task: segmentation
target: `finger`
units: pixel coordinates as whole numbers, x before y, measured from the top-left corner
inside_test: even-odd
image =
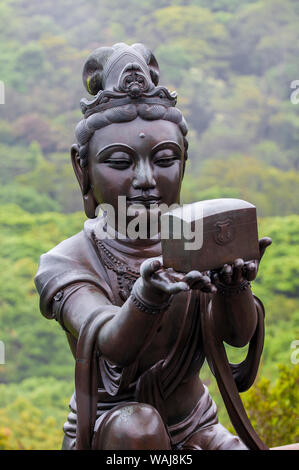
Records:
[[[182,281],[178,282],[171,283],[168,279],[164,279],[160,277],[152,277],[151,280],[151,284],[154,288],[155,287],[165,293],[170,294],[174,294],[183,291],[188,291],[190,288],[188,284]]]
[[[169,285],[167,285],[166,290],[167,288],[166,292],[170,294],[174,294],[178,293],[182,291],[186,291],[190,290],[190,288],[188,284],[184,282],[179,282]]]
[[[231,283],[232,273],[232,269],[231,265],[225,264],[220,273],[220,276],[223,282],[228,284]]]
[[[199,271],[193,270],[186,274],[183,280],[191,287],[195,284],[200,284],[203,282],[204,276]]]
[[[198,290],[203,288],[209,284],[211,284],[211,282],[210,278],[203,276],[202,277],[194,281],[191,285],[189,283],[191,289]]]
[[[198,271],[197,272],[196,270],[188,272],[184,278],[184,281],[187,282],[192,290],[200,290],[207,293],[214,293],[218,292],[216,287],[211,280],[211,277],[213,277],[213,281],[217,275],[217,279],[219,274],[214,271],[208,271],[204,274]]]
[[[148,282],[158,281],[164,285],[173,284],[179,282],[185,282],[185,274],[183,273],[176,272],[172,269],[171,268],[167,269],[161,268],[163,269],[158,269],[158,271],[152,273],[150,280]]]
[[[240,282],[242,278],[243,277],[242,272],[244,265],[244,260],[240,258],[239,258],[235,260],[233,264],[233,271],[232,278],[234,282]]]
[[[272,243],[272,239],[269,237],[265,237],[259,240],[260,261],[263,256],[268,246],[270,246]]]
[[[218,281],[219,283],[219,273],[216,271],[211,271],[211,273],[210,277],[212,282],[216,284],[217,284]]]
[[[213,285],[209,276],[204,276],[203,279],[203,287],[200,289],[204,292],[209,292],[213,293],[217,292],[217,290],[216,286]]]
[[[199,289],[203,292],[207,293],[211,293],[213,294],[217,292],[217,289],[215,285],[210,282],[208,283],[206,283]]]
[[[141,264],[140,269],[140,273],[143,278],[148,281],[153,273],[155,272],[162,267],[162,262],[161,258],[153,258],[146,260]]]
[[[174,282],[178,282],[186,280],[185,279],[186,274],[181,272],[176,271],[171,268],[166,268],[163,273],[161,271],[161,276],[169,279]]]
[[[202,291],[202,292],[206,292],[214,294],[217,292],[217,287],[212,283],[215,282],[219,279],[219,275],[218,272],[214,271],[208,271],[205,275],[199,271],[195,271],[198,277],[198,281],[194,282],[190,288],[195,290],[198,289]],[[195,278],[194,271],[191,271],[186,276],[190,275],[191,277],[191,272]]]
[[[201,290],[202,292],[211,293],[215,293],[217,292],[217,288],[216,287],[212,282],[209,276],[205,275],[206,276],[201,276],[203,277],[193,284],[192,283],[191,289],[194,290]]]
[[[247,263],[246,263],[243,270],[243,274],[245,278],[249,281],[253,281],[255,279],[257,272],[257,263],[252,261]]]

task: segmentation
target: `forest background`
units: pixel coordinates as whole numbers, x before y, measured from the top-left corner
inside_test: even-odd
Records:
[[[62,425],[68,413],[68,401],[73,391],[74,364],[64,333],[57,323],[46,321],[39,312],[38,298],[33,281],[40,255],[64,239],[81,230],[84,220],[80,192],[70,164],[69,149],[74,140],[74,127],[81,117],[79,99],[87,95],[80,80],[83,63],[94,48],[120,42],[143,42],[154,51],[161,67],[161,83],[178,92],[178,105],[187,119],[189,127],[189,160],[183,188],[183,203],[218,197],[234,197],[248,200],[258,207],[259,233],[274,238],[262,262],[258,278],[253,285],[254,292],[264,301],[266,312],[266,340],[258,378],[253,388],[243,395],[246,408],[258,432],[268,445],[279,445],[299,441],[298,409],[299,399],[299,284],[298,236],[299,162],[299,94],[294,81],[299,79],[299,2],[295,0],[94,0],[0,0],[0,80],[4,84],[5,104],[0,104],[0,225],[0,339],[5,348],[5,363],[0,366],[0,449],[59,449],[62,441]],[[222,424],[231,427],[212,375],[205,366],[203,377],[219,407]],[[232,360],[239,360],[246,353],[227,348]]]

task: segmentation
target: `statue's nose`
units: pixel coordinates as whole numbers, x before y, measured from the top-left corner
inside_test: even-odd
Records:
[[[132,182],[134,189],[144,189],[142,190],[155,188],[156,184],[156,182],[153,174],[153,170],[149,162],[141,162],[137,165],[134,178]]]

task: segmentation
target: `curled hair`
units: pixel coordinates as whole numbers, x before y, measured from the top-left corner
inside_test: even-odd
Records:
[[[186,122],[181,112],[177,108],[171,107],[167,107],[157,104],[152,105],[143,103],[144,104],[130,104],[111,108],[99,113],[95,113],[87,118],[80,121],[77,126],[75,132],[79,148],[80,165],[82,168],[87,166],[88,162],[88,150],[89,142],[95,131],[114,123],[128,122],[133,120],[139,116],[140,117],[145,120],[166,120],[177,124],[181,131],[183,136],[185,152],[185,159],[187,159],[187,155],[188,143],[186,138],[187,132],[187,127]]]

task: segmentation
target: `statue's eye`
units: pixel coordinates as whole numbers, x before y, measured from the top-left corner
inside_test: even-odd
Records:
[[[154,164],[155,164],[161,167],[168,167],[172,165],[177,161],[181,159],[180,158],[172,149],[164,149],[159,151],[154,155],[153,160]]]
[[[159,159],[159,160],[155,162],[158,166],[164,167],[168,167],[172,165],[177,159],[175,158],[169,158],[171,157],[167,158]]]
[[[131,156],[124,152],[114,152],[114,153],[107,158],[106,157],[105,163],[109,166],[116,169],[125,169],[130,167],[132,163]]]

